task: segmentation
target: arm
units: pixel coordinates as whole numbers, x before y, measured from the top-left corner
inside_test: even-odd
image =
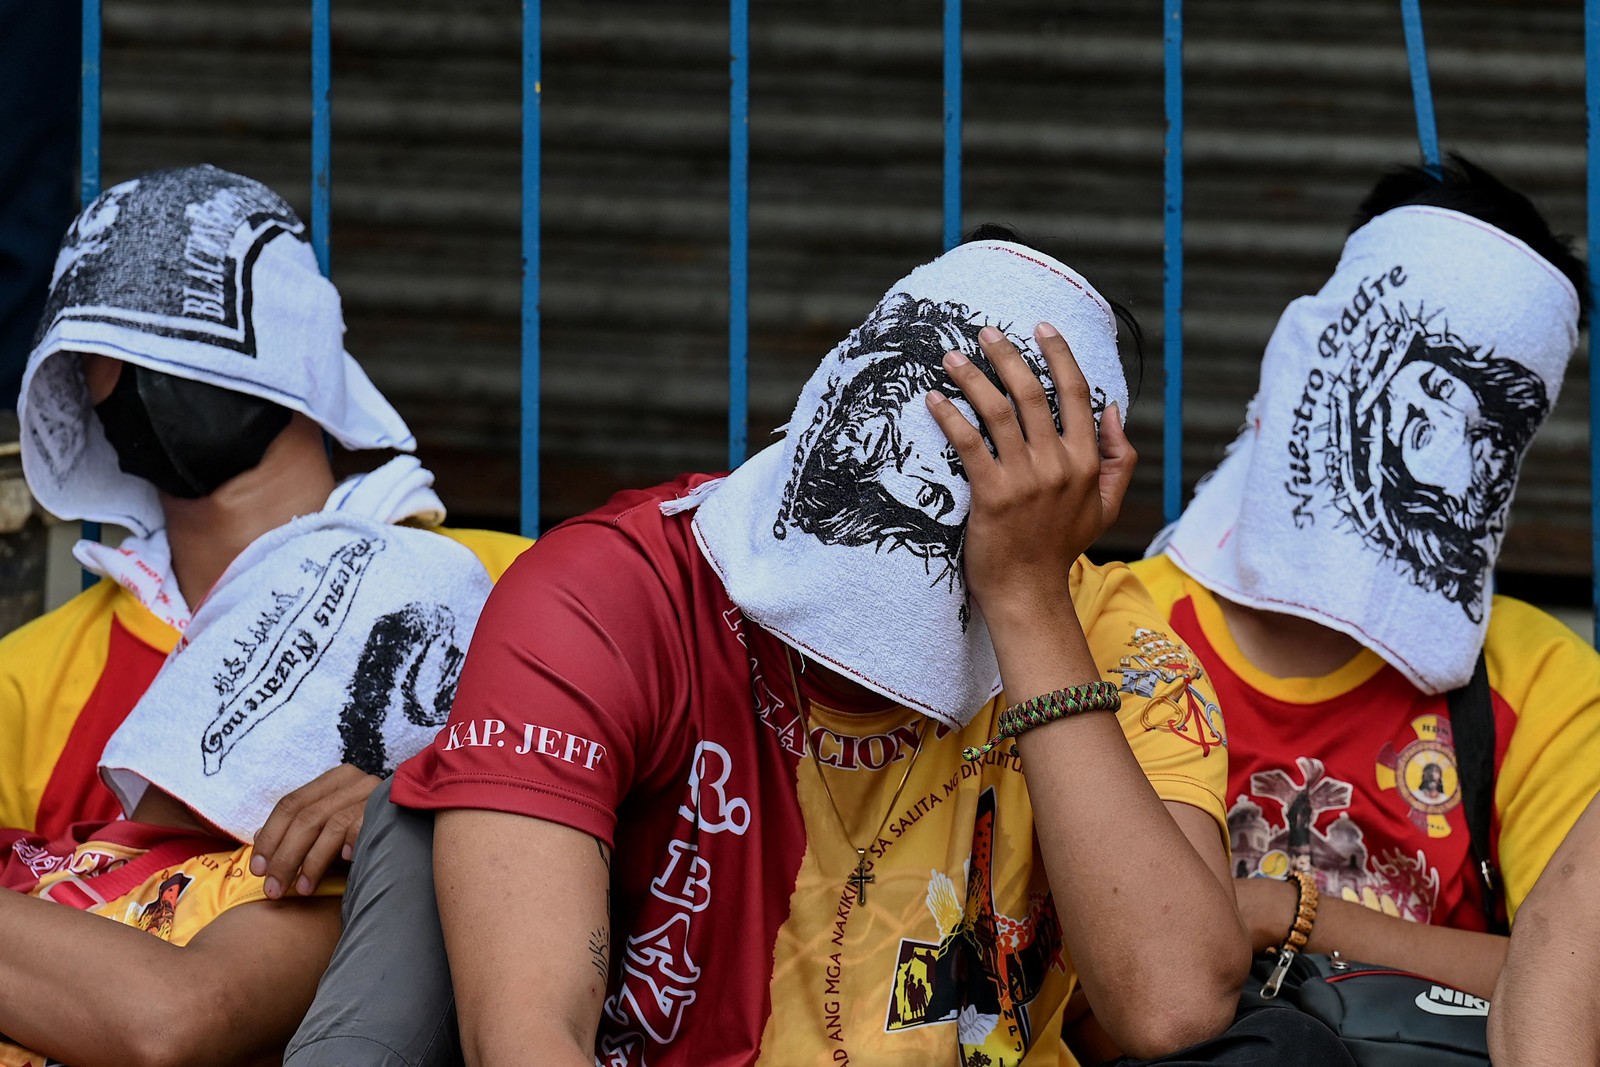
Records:
[[[1337,950],[1348,959],[1396,967],[1440,981],[1482,997],[1490,997],[1506,954],[1508,938],[1491,934],[1416,923],[1322,893],[1314,926],[1305,951],[1326,953]],[[1298,891],[1292,884],[1279,879],[1247,878],[1235,882],[1240,909],[1249,932],[1253,951],[1258,953],[1282,944],[1294,919]]]
[[[1232,1018],[1249,959],[1215,822],[1174,813],[1157,797],[1113,715],[1086,714],[1029,730],[1019,741],[1043,856],[1055,898],[1084,904],[1060,909],[1064,936],[1089,1000],[1108,1035],[1128,1054],[1149,1059],[1222,1032]],[[993,639],[1006,692],[1017,699],[1101,678],[1072,601],[1068,580],[1071,564],[1114,518],[1131,474],[1133,457],[1118,420],[1108,411],[1097,445],[1087,384],[1060,335],[1043,325],[1035,334],[1058,386],[1062,430],[1057,432],[1043,388],[1011,345],[992,329],[982,336],[984,350],[1015,401],[1015,406],[957,353],[946,356],[946,368],[983,420],[996,449],[992,457],[976,429],[944,397],[930,393],[929,407],[962,459],[973,489],[964,563],[968,589],[980,607]]]
[[[5,890],[0,893],[0,939],[8,948],[0,957],[0,1030],[15,1042],[79,1067],[136,1067],[204,1063],[221,1065],[254,1063],[280,1053],[310,1003],[339,933],[339,901],[333,898],[279,903],[257,902],[228,910],[182,948],[110,919]]]
[[[1592,951],[1600,941],[1600,801],[1592,800],[1523,904],[1493,997],[1489,1023],[1489,1044],[1494,1063],[1504,1065],[1600,1062],[1600,1022],[1592,1009],[1600,994],[1600,962]]]
[[[463,1053],[469,1066],[529,1063],[528,1050],[538,1049],[538,1061],[551,1067],[593,1067],[595,1038],[609,969],[609,849],[586,833],[553,823],[518,815],[476,810],[447,810],[438,814],[435,829],[435,873],[441,921],[456,992]]]

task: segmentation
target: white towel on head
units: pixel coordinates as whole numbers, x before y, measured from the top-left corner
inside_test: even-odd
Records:
[[[165,527],[146,535],[132,534],[115,547],[97,541],[79,540],[72,551],[83,569],[119,583],[164,623],[180,631],[187,629],[192,615],[175,578]],[[445,508],[432,488],[433,476],[414,456],[397,456],[369,473],[353,476],[336,486],[322,510],[385,523],[411,522],[425,526],[439,525],[445,518]]]
[[[720,482],[663,508],[670,513],[698,505],[693,527],[699,546],[744,614],[811,658],[898,702],[953,726],[966,723],[999,688],[997,663],[984,621],[968,606],[960,558],[971,491],[942,432],[925,407],[925,393],[936,387],[972,414],[941,367],[945,351],[960,350],[986,368],[976,335],[987,324],[1002,330],[1024,353],[1054,397],[1054,387],[1031,335],[1036,323],[1050,321],[1068,341],[1091,387],[1096,415],[1113,402],[1126,412],[1128,396],[1115,342],[1116,322],[1108,305],[1077,272],[1030,248],[988,240],[960,246],[898,281],[863,324],[828,355],[803,389],[783,441],[767,448]]]
[[[161,528],[163,515],[153,485],[123,472],[89,401],[77,353],[97,354],[269,400],[313,419],[348,448],[413,449],[415,441],[407,426],[343,348],[344,325],[338,292],[317,268],[304,225],[284,201],[260,183],[208,165],[153,173],[110,188],[88,206],[68,232],[58,255],[38,340],[25,370],[19,401],[24,468],[30,487],[45,509],[61,517],[114,523],[146,536]]]
[[[472,552],[446,537],[337,512],[322,512],[284,525],[259,539],[237,558],[195,614],[184,639],[107,745],[100,762],[102,776],[130,814],[150,784],[163,789],[240,841],[252,837],[282,796],[342,762],[384,774],[428,744],[448,717],[462,661],[491,580]]]
[[[1240,437],[1171,530],[1155,545],[1208,588],[1240,604],[1306,618],[1353,637],[1392,664],[1425,692],[1444,692],[1467,683],[1486,634],[1490,601],[1489,576],[1500,549],[1522,456],[1556,399],[1568,359],[1577,342],[1578,301],[1570,281],[1521,241],[1468,215],[1415,205],[1388,212],[1351,234],[1335,274],[1317,295],[1299,298],[1286,309],[1266,348],[1259,387]]]

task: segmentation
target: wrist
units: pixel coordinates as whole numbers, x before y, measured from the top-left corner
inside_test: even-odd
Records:
[[[1280,946],[1295,922],[1299,895],[1295,885],[1278,878],[1253,877],[1240,880],[1241,902],[1247,919],[1253,954],[1260,954]]]
[[[1064,576],[1058,580],[1030,582],[1013,579],[1004,585],[987,589],[981,594],[974,593],[973,598],[991,632],[1013,628],[1039,629],[1041,625],[1076,630],[1079,624],[1069,585]]]

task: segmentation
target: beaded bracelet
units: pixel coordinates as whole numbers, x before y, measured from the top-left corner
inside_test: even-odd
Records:
[[[1121,705],[1119,688],[1115,683],[1101,680],[1064,688],[1038,695],[1008,708],[999,715],[997,735],[981,747],[965,747],[962,752],[963,760],[973,761],[993,750],[1002,740],[1019,736],[1033,727],[1085,712],[1119,710]]]
[[[1306,871],[1294,870],[1284,875],[1284,880],[1297,883],[1297,901],[1295,917],[1284,940],[1276,950],[1278,960],[1259,994],[1264,999],[1272,999],[1277,996],[1282,982],[1295,956],[1306,947],[1316,919],[1320,897],[1313,875]]]

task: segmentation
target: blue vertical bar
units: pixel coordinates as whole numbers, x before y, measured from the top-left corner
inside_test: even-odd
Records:
[[[748,298],[748,213],[749,155],[748,124],[749,86],[749,0],[730,0],[730,75],[729,308],[728,331],[729,357],[728,465],[731,470],[745,460],[748,444],[748,355],[749,333]]]
[[[947,250],[960,243],[962,226],[962,137],[963,67],[962,0],[944,0],[943,44],[944,48],[943,72],[944,84],[943,247]]]
[[[1402,0],[1402,13],[1420,148],[1426,169],[1437,178],[1441,175],[1440,153],[1419,0]]]
[[[1183,376],[1183,49],[1182,0],[1164,0],[1164,64],[1166,128],[1164,155],[1163,329],[1164,333],[1163,514],[1165,523],[1175,522],[1182,510]]]
[[[82,0],[80,152],[80,205],[85,206],[100,193],[101,121],[101,59],[102,37],[100,0]]]
[[[100,0],[82,0],[80,138],[80,206],[86,206],[100,193],[101,171],[101,123],[102,33]],[[84,539],[99,541],[103,533],[99,522],[83,522],[82,531]],[[83,588],[87,588],[97,580],[96,576],[85,570],[82,579]]]
[[[323,274],[328,275],[330,270],[329,243],[331,212],[331,0],[312,0],[312,141],[311,146],[312,168],[312,188],[311,235],[314,252]]]
[[[542,22],[541,0],[524,0],[522,7],[523,26],[522,85],[522,177],[521,426],[520,435],[521,531],[527,537],[537,536],[540,528],[540,431],[541,351],[540,347],[541,191]]]
[[[1600,306],[1600,0],[1584,0],[1587,143],[1587,197],[1588,253],[1592,307]],[[1595,369],[1600,366],[1600,330],[1591,322],[1589,340],[1589,402],[1592,602],[1594,612],[1594,642],[1600,648],[1600,377]]]

